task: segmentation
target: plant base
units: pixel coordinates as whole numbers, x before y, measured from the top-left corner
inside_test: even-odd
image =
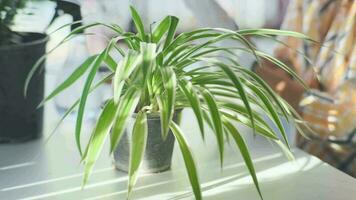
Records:
[[[143,162],[141,166],[140,171],[146,173],[156,173],[165,171],[170,169],[175,139],[172,133],[170,131],[165,141],[161,138],[161,125],[159,117],[151,117],[149,115],[147,120],[148,126],[148,134],[146,147]],[[129,164],[131,139],[131,131],[125,131],[121,139],[117,148],[114,152],[114,163],[116,168],[121,171],[128,172]],[[176,121],[177,117],[177,113],[172,120]]]

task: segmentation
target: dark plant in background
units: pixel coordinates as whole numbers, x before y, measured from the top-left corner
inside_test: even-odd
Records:
[[[16,15],[17,14],[22,11],[20,10],[25,7],[26,3],[29,0],[0,0],[0,45],[2,45],[14,43],[18,43],[21,41],[21,37],[19,33],[13,32],[10,27],[13,25],[13,22]]]
[[[39,18],[36,18],[37,7],[30,4],[30,2],[35,1],[40,5],[44,0],[0,0],[0,114],[0,143],[5,143],[22,142],[40,137],[42,133],[43,109],[36,109],[36,106],[43,97],[44,91],[44,72],[34,75],[34,83],[29,89],[29,94],[26,99],[23,95],[23,84],[31,68],[39,58],[45,54],[46,50],[46,46],[48,38],[44,31],[36,32],[26,30],[23,25],[27,23],[36,27]],[[21,120],[21,126],[16,125]]]

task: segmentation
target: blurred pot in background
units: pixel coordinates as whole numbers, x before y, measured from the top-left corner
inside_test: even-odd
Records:
[[[24,94],[24,88],[26,80],[32,68],[46,52],[46,47],[48,40],[47,34],[45,33],[49,25],[59,16],[58,13],[67,13],[73,16],[73,20],[78,20],[78,15],[80,16],[80,6],[74,2],[68,1],[48,1],[10,0],[8,1],[1,1],[0,8],[0,107],[0,143],[19,142],[37,138],[42,135],[43,117],[43,108],[37,108],[44,96],[45,73],[44,66],[45,60],[43,59],[36,72],[34,73],[26,92]]]
[[[42,131],[43,112],[43,108],[35,109],[42,99],[44,94],[44,70],[35,75],[32,83],[28,89],[28,95],[25,99],[23,91],[25,79],[31,68],[40,57],[44,54],[47,41],[47,37],[45,34],[37,33],[21,33],[21,41],[18,43],[3,45],[0,46],[0,125],[0,142],[14,142],[23,141],[39,137]]]
[[[20,12],[25,12],[21,9],[26,5],[26,0],[18,0],[14,1],[4,1],[0,6],[0,11],[2,15],[0,17],[0,142],[16,142],[23,141],[39,137],[42,131],[43,109],[35,109],[43,97],[44,89],[44,71],[35,74],[33,82],[28,89],[28,95],[26,99],[23,91],[26,77],[31,68],[40,57],[44,55],[47,39],[46,34],[39,33],[17,32],[11,30],[10,28],[16,15]]]

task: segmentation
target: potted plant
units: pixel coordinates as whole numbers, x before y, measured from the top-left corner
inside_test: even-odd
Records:
[[[36,109],[36,107],[43,98],[44,86],[44,72],[37,73],[33,78],[33,83],[28,89],[28,95],[26,99],[23,94],[23,85],[28,74],[31,68],[39,58],[45,54],[45,49],[47,41],[47,35],[40,33],[32,33],[16,32],[11,30],[14,18],[26,4],[27,0],[5,0],[0,2],[0,114],[0,143],[5,142],[16,142],[23,141],[39,137],[42,131],[43,109]]]
[[[151,32],[146,32],[140,17],[134,8],[130,7],[137,33],[127,32],[115,24],[96,23],[81,26],[72,31],[59,45],[69,40],[79,32],[94,26],[104,26],[116,33],[108,43],[107,47],[99,54],[91,56],[81,65],[39,105],[42,105],[70,86],[88,71],[87,78],[80,97],[64,116],[61,121],[74,109],[78,106],[75,134],[77,145],[85,167],[84,172],[83,185],[85,185],[106,139],[110,137],[110,152],[125,155],[130,154],[128,162],[119,160],[119,168],[127,168],[129,176],[128,187],[128,196],[137,180],[137,174],[144,157],[148,158],[154,171],[166,170],[169,166],[174,137],[180,148],[192,188],[196,199],[202,199],[198,175],[192,153],[182,131],[179,126],[179,117],[180,110],[188,108],[192,110],[197,120],[197,125],[200,129],[202,140],[205,136],[205,124],[212,130],[216,138],[221,162],[223,166],[224,145],[226,137],[234,141],[239,149],[260,196],[262,197],[252,160],[243,138],[233,123],[237,122],[250,127],[258,134],[279,145],[288,157],[292,158],[284,128],[281,122],[281,116],[296,123],[299,129],[300,116],[259,77],[239,64],[235,51],[245,51],[255,56],[257,61],[264,59],[274,63],[297,79],[302,84],[306,87],[302,80],[283,63],[271,56],[258,50],[245,38],[249,36],[269,37],[277,35],[296,37],[301,39],[310,40],[307,36],[296,32],[266,29],[249,29],[236,31],[219,28],[203,28],[181,33],[175,37],[175,31],[178,24],[178,18],[171,16],[166,16]],[[112,81],[113,97],[107,101],[99,116],[86,148],[82,150],[81,139],[81,133],[84,110],[89,93],[108,81]],[[92,82],[99,68],[104,64],[112,72],[96,84]],[[278,129],[280,133],[275,133],[268,123],[260,116],[260,111],[266,114]],[[226,40],[230,40],[244,46],[218,47],[217,43]],[[111,54],[112,50],[124,56],[122,60],[114,60]],[[118,41],[123,41],[129,48],[124,50]],[[126,132],[127,124],[132,121],[132,129]],[[155,148],[167,150],[157,151]],[[163,162],[158,161],[164,156]],[[32,70],[38,69],[38,64]]]

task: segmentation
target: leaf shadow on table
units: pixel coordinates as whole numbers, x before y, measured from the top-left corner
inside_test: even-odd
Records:
[[[298,155],[295,160],[281,164],[268,168],[260,168],[258,164],[256,166],[258,172],[257,175],[259,179],[262,192],[265,200],[273,200],[286,199],[287,196],[289,200],[310,199],[322,199],[320,194],[314,192],[315,196],[303,197],[308,189],[313,190],[319,182],[318,178],[322,178],[323,172],[327,169],[327,165],[318,159],[307,155]],[[246,199],[253,200],[260,200],[259,196],[258,196],[253,183],[250,177],[246,176],[239,179],[233,180],[227,184],[216,187],[204,192],[204,200],[223,199],[227,199],[242,200]],[[315,177],[315,174],[320,174],[320,177]],[[328,179],[324,177],[326,181]]]
[[[23,193],[23,199],[29,200],[34,199],[85,199],[89,200],[102,199],[118,199],[125,198],[126,194],[126,189],[127,175],[121,172],[109,168],[107,169],[99,169],[94,172],[90,182],[82,192],[80,185],[81,174],[76,174],[44,180],[1,188],[0,195],[9,197],[15,193]],[[153,175],[147,174],[141,174],[140,178],[137,185],[134,190],[133,199],[138,199],[142,198],[149,199],[178,199],[192,196],[191,189],[189,185],[185,170],[183,168]],[[218,163],[207,163],[201,166],[200,174],[203,191],[208,191],[214,188],[226,185],[233,181],[242,179],[245,177],[250,178],[244,165],[245,164],[241,162],[227,164],[222,172],[218,170],[213,171],[212,169],[218,169]],[[281,157],[281,154],[255,160],[257,171],[259,162],[266,162],[263,167],[273,168]]]
[[[133,199],[178,199],[193,198],[193,194],[190,187],[184,170],[175,170],[170,182],[162,182],[165,184],[161,184],[157,181],[155,185],[151,183],[155,181],[150,179],[149,175],[140,179],[137,186],[134,190],[133,195]],[[220,187],[224,187],[229,184],[243,179],[249,180],[251,179],[248,172],[243,162],[228,163],[222,171],[218,170],[211,170],[214,169],[219,169],[218,163],[214,164],[204,165],[200,166],[200,175],[203,193]],[[280,159],[284,159],[280,153],[255,159],[256,169],[261,171],[261,168],[274,168],[280,163]],[[119,191],[89,198],[85,200],[110,199],[118,199],[125,198],[126,191]],[[154,175],[164,177],[165,173]],[[256,190],[251,192],[257,196]],[[251,180],[251,187],[255,189]],[[217,199],[221,199],[218,196]]]

